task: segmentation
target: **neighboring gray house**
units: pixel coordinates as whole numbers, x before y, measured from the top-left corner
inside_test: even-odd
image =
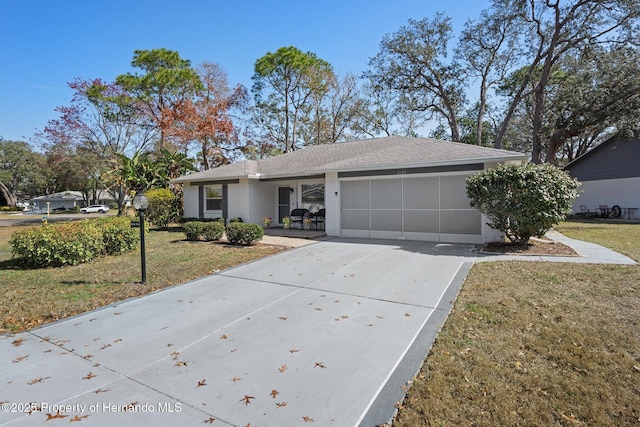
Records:
[[[470,207],[466,192],[465,178],[469,175],[502,162],[526,162],[527,156],[522,153],[432,139],[393,136],[389,137],[309,147],[258,161],[248,160],[177,178],[171,182],[184,184],[184,216],[197,218],[240,217],[246,222],[259,223],[264,216],[271,216],[277,225],[295,208],[307,208],[313,212],[326,208],[326,233],[331,236],[384,238],[452,242],[480,243],[500,239],[500,234],[486,225],[486,220],[479,211]]]
[[[36,210],[40,210],[42,212],[46,212],[47,208],[47,202],[49,202],[49,210],[63,209],[67,210],[76,207],[83,207],[87,206],[82,192],[76,191],[65,191],[32,198],[30,202],[34,204]],[[105,190],[100,190],[97,194],[97,204],[103,204],[108,205],[115,202],[112,196]],[[126,199],[128,200],[128,195]]]
[[[565,168],[570,174],[581,182],[580,194],[574,203],[573,212],[580,212],[580,205],[585,205],[593,211],[601,205],[606,205],[610,207],[617,205],[623,208],[640,208],[640,139],[637,131],[632,139],[624,139],[616,135],[610,138],[568,164]]]
[[[48,207],[50,211],[61,209],[71,209],[77,206],[81,207],[85,206],[84,198],[81,192],[75,191],[65,191],[63,192],[55,193],[43,196],[35,197],[30,201],[35,205],[35,209],[44,212],[47,210],[47,202],[50,203]]]

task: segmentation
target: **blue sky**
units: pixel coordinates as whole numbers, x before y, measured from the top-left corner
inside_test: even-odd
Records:
[[[338,73],[352,72],[358,75],[367,69],[368,59],[377,54],[382,36],[396,31],[410,19],[420,19],[442,11],[452,17],[455,32],[459,31],[467,19],[477,19],[480,11],[489,7],[490,0],[450,0],[446,2],[410,0],[275,1],[239,0],[226,1],[206,0],[128,0],[0,0],[0,136],[6,139],[30,141],[36,131],[41,131],[50,119],[56,118],[55,106],[68,105],[73,92],[66,85],[75,78],[101,78],[111,82],[117,75],[132,71],[130,64],[135,49],[165,48],[178,51],[182,57],[197,65],[203,61],[216,62],[226,70],[230,84],[243,84],[249,88],[256,59],[283,46],[295,46],[304,51],[311,51],[331,64]]]

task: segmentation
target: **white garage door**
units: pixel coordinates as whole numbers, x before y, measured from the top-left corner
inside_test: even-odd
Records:
[[[341,181],[341,235],[347,237],[362,237],[472,243],[482,243],[482,219],[479,211],[470,207],[466,192],[465,179],[468,174],[447,174],[442,175],[345,179]]]

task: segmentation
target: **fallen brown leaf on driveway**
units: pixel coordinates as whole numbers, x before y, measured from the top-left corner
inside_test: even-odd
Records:
[[[249,403],[251,403],[251,399],[255,399],[255,397],[246,395],[240,401],[240,402],[244,402],[246,407]]]
[[[16,345],[16,347],[21,345],[26,339],[27,338],[19,338],[12,341],[12,343],[15,347]]]
[[[58,412],[54,415],[48,413],[46,414],[47,418],[46,422],[47,421],[54,419],[61,419],[69,416],[60,414],[60,412]]]
[[[47,376],[49,377],[44,377],[36,378],[27,383],[30,385],[34,385],[32,384],[40,383],[52,377]]]

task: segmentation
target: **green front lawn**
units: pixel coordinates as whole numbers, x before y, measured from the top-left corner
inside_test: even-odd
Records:
[[[423,366],[413,383],[393,426],[452,426],[463,425],[486,426],[509,425],[554,426],[635,426],[640,424],[640,266],[590,265],[559,263],[515,262],[479,263],[472,268],[452,311]],[[572,221],[563,223],[555,228],[570,237],[602,244],[640,261],[640,224],[614,224]]]
[[[123,255],[102,258],[89,263],[69,267],[38,269],[24,269],[13,259],[8,241],[11,235],[18,227],[0,227],[0,314],[0,332],[17,332],[48,322],[77,314],[128,298],[142,295],[169,286],[182,283],[236,265],[279,252],[284,248],[264,245],[247,247],[226,245],[221,243],[189,242],[184,241],[184,234],[175,229],[168,231],[152,230],[146,237],[147,281],[145,285],[140,284],[141,276],[140,254],[139,250]]]

